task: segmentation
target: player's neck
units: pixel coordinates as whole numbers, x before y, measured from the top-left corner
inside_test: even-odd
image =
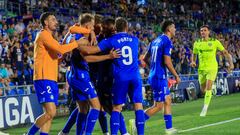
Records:
[[[172,37],[170,33],[169,33],[164,33],[164,35],[166,35],[170,40]]]
[[[204,41],[208,41],[209,39],[209,37],[204,37],[202,38]]]
[[[47,27],[46,27],[43,29],[47,31],[52,34],[53,34],[53,31],[51,30]]]

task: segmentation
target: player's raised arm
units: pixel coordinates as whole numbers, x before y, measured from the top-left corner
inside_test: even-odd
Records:
[[[67,45],[60,45],[58,41],[53,38],[49,32],[45,31],[44,31],[41,33],[41,37],[45,47],[49,48],[50,49],[55,51],[60,54],[63,54],[72,50],[78,47],[78,43],[75,41],[71,43],[70,43]]]

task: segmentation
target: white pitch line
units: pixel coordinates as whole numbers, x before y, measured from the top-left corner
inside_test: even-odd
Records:
[[[201,126],[197,127],[184,130],[177,131],[180,133],[191,131],[200,129],[204,128],[218,125],[231,122],[234,121],[240,120],[240,116],[239,118],[235,118],[230,120],[223,121],[211,124]]]

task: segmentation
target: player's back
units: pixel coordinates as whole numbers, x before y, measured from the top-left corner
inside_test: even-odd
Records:
[[[124,32],[120,32],[112,36],[109,41],[113,48],[118,49],[119,47],[120,51],[121,49],[122,55],[120,58],[116,59],[113,60],[113,74],[115,78],[118,77],[122,79],[126,80],[134,78],[139,75],[138,58],[138,38],[135,37],[128,34]]]
[[[156,39],[152,41],[150,45],[149,52],[151,55],[150,71],[149,78],[152,79],[166,79],[167,77],[166,67],[164,61],[164,55],[166,55],[170,56],[172,47],[173,47],[171,40],[165,35],[161,35],[156,38]]]

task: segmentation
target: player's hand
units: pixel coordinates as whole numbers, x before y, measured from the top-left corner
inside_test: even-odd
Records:
[[[111,58],[112,59],[119,58],[121,56],[121,52],[120,49],[113,50],[115,49],[113,48],[112,48],[109,54]]]
[[[190,66],[194,68],[195,66],[196,68],[196,63],[195,62],[191,62],[190,65]]]
[[[97,42],[96,36],[94,31],[91,31],[90,36],[90,45],[94,46],[95,44],[96,46]]]
[[[181,80],[179,76],[175,76],[176,84],[178,84],[182,81]]]
[[[78,46],[85,46],[89,44],[89,41],[85,38],[81,38],[78,40],[76,40],[78,44]]]

